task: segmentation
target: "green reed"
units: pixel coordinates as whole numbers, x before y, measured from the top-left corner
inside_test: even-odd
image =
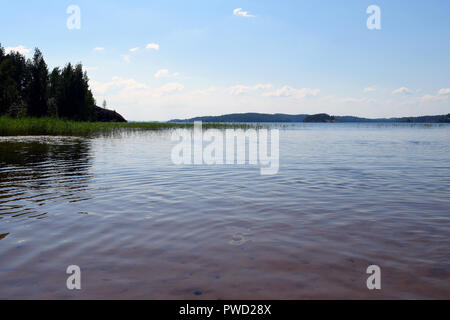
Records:
[[[51,118],[20,118],[0,117],[0,136],[44,135],[61,136],[87,136],[112,133],[117,131],[126,130],[161,130],[166,129],[189,128],[193,128],[193,123],[178,123],[156,122],[130,122],[126,123],[106,122],[81,122]],[[238,124],[222,123],[204,123],[202,128],[207,129],[215,128],[219,129],[234,128],[239,128],[244,129],[261,127],[260,125],[246,124],[236,123]]]

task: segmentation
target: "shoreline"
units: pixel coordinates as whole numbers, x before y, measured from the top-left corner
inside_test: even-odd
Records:
[[[60,136],[78,136],[85,137],[100,134],[106,134],[125,129],[140,130],[159,130],[170,129],[193,128],[194,123],[146,122],[83,122],[50,118],[29,118],[31,117],[22,118],[4,117],[0,117],[0,136],[35,136],[39,135]],[[261,125],[256,124],[245,124],[215,123],[205,123],[203,128],[230,129],[235,128],[244,129],[261,127]]]
[[[0,118],[0,137],[23,136],[65,136],[88,137],[104,134],[108,134],[123,130],[164,130],[190,128],[194,128],[194,122],[93,122],[66,120],[47,117],[39,118],[25,117],[27,118],[13,118],[4,116]],[[343,122],[309,123],[301,122],[297,123],[293,122],[234,122],[203,122],[203,129],[251,129],[266,128],[272,125],[278,125],[285,128],[297,125],[325,125],[357,124],[366,125],[413,126],[417,125],[432,126],[436,126],[447,125],[447,123],[430,123],[426,122],[422,123],[390,122]]]

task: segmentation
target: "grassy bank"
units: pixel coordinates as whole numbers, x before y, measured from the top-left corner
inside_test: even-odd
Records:
[[[38,135],[78,136],[87,136],[110,133],[116,131],[131,129],[138,130],[156,130],[182,128],[189,128],[194,125],[191,123],[167,123],[145,122],[140,123],[136,122],[127,123],[101,122],[80,122],[63,120],[52,118],[20,118],[0,117],[0,136]],[[204,123],[203,128],[249,128],[256,126],[246,124]]]

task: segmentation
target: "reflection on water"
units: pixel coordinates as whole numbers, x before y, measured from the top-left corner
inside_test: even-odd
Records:
[[[24,216],[31,218],[44,218],[46,214],[45,205],[52,201],[77,201],[87,196],[83,193],[87,188],[90,177],[89,172],[89,164],[90,141],[62,138],[29,137],[29,138],[16,138],[0,141],[0,184],[1,188],[0,203],[0,217],[5,218],[9,216],[13,218]]]
[[[0,298],[117,298],[230,299],[373,298],[450,298],[450,126],[366,125],[311,125],[287,126],[280,134],[280,172],[274,176],[261,176],[259,168],[252,166],[176,166],[172,164],[170,132],[123,132],[117,135],[92,139],[56,138],[9,138],[0,140]],[[366,267],[372,264],[380,265],[382,272],[382,291],[374,292],[366,289]],[[73,264],[80,265],[82,272],[82,291],[75,292],[66,289],[66,267]]]

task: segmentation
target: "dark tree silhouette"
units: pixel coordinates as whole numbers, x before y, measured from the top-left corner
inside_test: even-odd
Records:
[[[81,63],[74,66],[69,63],[62,69],[56,68],[49,74],[48,68],[41,51],[36,48],[32,59],[27,60],[24,56],[17,52],[6,53],[0,44],[0,115],[6,115],[15,117],[24,116],[42,117],[47,116],[75,120],[92,121],[96,120],[96,110],[95,100],[88,84],[89,80],[87,74],[83,70]]]
[[[31,80],[29,89],[28,106],[28,115],[37,117],[47,115],[48,84],[48,71],[47,66],[40,50],[36,48],[33,59],[30,66]]]

